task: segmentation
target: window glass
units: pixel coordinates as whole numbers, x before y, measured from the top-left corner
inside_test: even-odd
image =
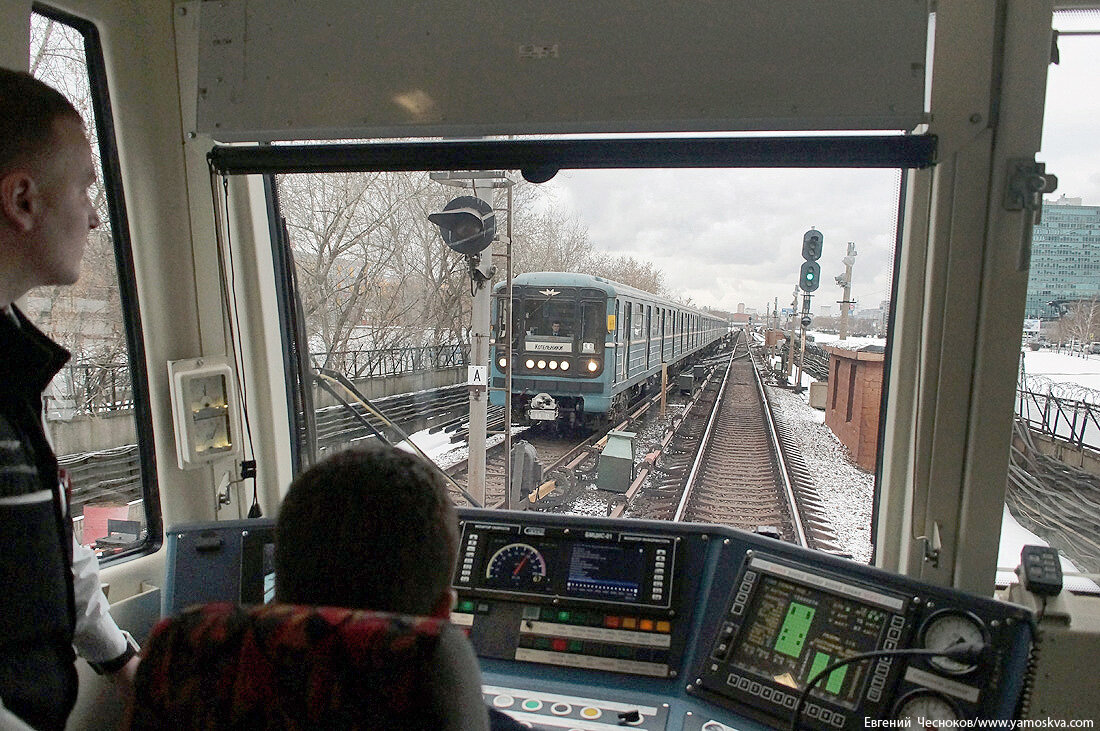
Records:
[[[636,399],[655,396],[663,356],[670,361],[669,382],[689,388],[695,365],[676,362],[716,332],[704,308],[752,341],[775,416],[800,440],[796,447],[813,462],[837,461],[839,468],[815,471],[805,479],[832,507],[823,520],[837,536],[836,544],[859,560],[868,561],[887,314],[890,304],[901,176],[898,170],[770,169],[566,169],[539,186],[524,182],[518,171],[506,171],[512,204],[499,186],[490,191],[499,231],[510,231],[515,293],[516,350],[511,358],[494,349],[489,403],[495,407],[504,381],[501,362],[512,365],[512,438],[541,434],[527,414],[587,417],[598,403],[615,417],[632,412]],[[465,259],[447,247],[427,216],[468,192],[426,172],[286,174],[277,177],[280,211],[286,218],[313,366],[332,364],[378,406],[399,403],[402,427],[442,466],[449,467],[465,453],[463,440],[447,441],[468,424],[467,363],[436,360],[425,348],[452,348],[465,356],[470,350],[471,284]],[[828,278],[812,296],[805,362],[789,343],[801,340],[802,296],[790,296],[801,265],[802,240],[811,220],[824,235],[821,268],[848,286]],[[316,392],[318,443],[322,452],[376,437],[330,393]],[[553,509],[606,512],[612,498],[597,489],[593,469],[576,473],[576,486],[594,501],[563,500]],[[638,428],[637,454],[661,441],[667,423]],[[626,286],[613,299],[598,302],[586,293],[610,282]],[[436,413],[434,393],[452,388],[448,413]],[[388,354],[408,367],[364,368],[363,363],[380,363]],[[607,308],[615,313],[614,339],[607,334]],[[563,380],[579,384],[571,393],[556,390]],[[667,419],[676,417],[683,403],[668,408]],[[502,495],[487,487],[490,506]],[[637,303],[634,289],[653,295]],[[663,334],[669,339],[662,350],[654,340]],[[792,389],[801,370],[801,390]],[[673,197],[652,196],[657,188]]]
[[[126,234],[115,229],[122,204],[121,192],[105,182],[113,179],[104,173],[104,162],[117,169],[112,140],[101,139],[96,117],[106,100],[91,88],[89,63],[103,69],[97,43],[88,42],[95,29],[81,22],[79,29],[45,11],[31,14],[30,73],[63,93],[82,116],[91,145],[98,178],[89,193],[102,224],[90,234],[79,281],[73,286],[34,289],[21,301],[27,315],[50,336],[71,351],[72,357],[46,391],[46,419],[61,467],[69,474],[72,484],[72,510],[75,538],[105,558],[135,548],[148,538],[151,519],[159,535],[159,515],[146,515],[150,505],[145,484],[153,479],[144,466],[138,435],[150,431],[137,425],[148,407],[135,400],[134,364],[142,374],[143,363],[129,351],[128,327],[137,331],[135,303],[123,303],[122,291],[132,291],[132,271],[120,272],[119,261],[129,262]],[[129,277],[130,286],[122,286],[123,276]]]
[[[549,301],[544,297],[532,297],[524,300],[524,330],[529,336],[541,339],[550,338],[556,339],[565,338],[572,339],[576,329],[576,314],[578,305],[575,291],[564,291]]]
[[[1012,569],[1018,564],[1022,545],[1047,543],[1061,551],[1064,572],[1100,573],[1100,521],[1095,520],[1095,496],[1100,489],[1100,473],[1094,456],[1100,451],[1100,276],[1100,181],[1094,172],[1100,167],[1100,143],[1092,132],[1100,107],[1100,101],[1094,93],[1100,61],[1100,12],[1055,12],[1054,29],[1072,32],[1057,36],[1057,63],[1049,66],[1042,144],[1037,157],[1058,179],[1058,191],[1045,197],[1040,222],[1033,227],[1030,269],[1021,331],[1005,335],[1020,342],[1021,353],[1005,510],[1003,514],[997,578],[999,585],[1017,581]],[[1091,590],[1095,587],[1078,578],[1066,587]]]
[[[582,313],[582,330],[580,340],[580,352],[584,354],[595,353],[599,350],[602,352],[607,333],[606,312],[606,303],[598,301],[585,301],[581,303]]]

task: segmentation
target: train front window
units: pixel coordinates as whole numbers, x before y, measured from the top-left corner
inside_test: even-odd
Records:
[[[102,55],[96,30],[92,23],[37,4],[30,20],[30,73],[62,92],[80,113],[90,140],[97,176],[88,193],[103,224],[91,232],[76,285],[33,289],[20,304],[27,316],[52,338],[70,350],[73,356],[46,390],[45,415],[60,465],[71,479],[73,528],[76,539],[104,559],[155,547],[160,539],[160,518],[151,435],[152,427],[139,314],[125,209]]]
[[[522,328],[529,338],[535,338],[541,341],[571,342],[577,330],[577,303],[573,294],[559,292],[552,296],[530,294],[522,301],[523,315]],[[526,346],[529,350],[532,346]]]
[[[581,316],[580,320],[582,328],[580,336],[580,353],[585,354],[594,354],[603,349],[607,334],[607,309],[605,301],[586,301],[581,303]]]
[[[630,169],[562,170],[547,183],[531,184],[516,169],[479,172],[385,171],[278,174],[277,195],[295,265],[313,386],[313,428],[304,417],[295,435],[313,429],[319,455],[379,437],[415,444],[472,495],[468,446],[475,420],[467,384],[478,340],[473,317],[479,291],[465,255],[449,247],[427,216],[475,189],[495,210],[497,230],[511,240],[510,252],[500,239],[479,256],[497,265],[488,285],[494,313],[488,364],[485,505],[649,519],[673,518],[678,502],[664,497],[670,476],[689,476],[673,463],[699,447],[690,427],[720,390],[759,417],[759,426],[719,424],[733,444],[699,456],[722,474],[727,460],[738,470],[772,475],[776,504],[767,510],[722,512],[731,501],[709,499],[709,490],[728,491],[732,486],[700,485],[679,519],[776,532],[785,538],[868,561],[888,314],[890,310],[900,182],[898,169]],[[792,294],[799,279],[804,235],[809,229],[824,233],[823,282],[816,292]],[[542,474],[539,484],[505,484],[505,425],[509,440],[533,447]],[[599,463],[608,430],[626,434],[636,465],[618,475]],[[807,455],[818,466],[786,488],[774,450]],[[791,500],[814,493],[823,512],[793,528]],[[767,433],[765,408],[787,429],[758,443],[735,435]],[[829,383],[834,359],[858,370],[855,382]],[[511,341],[505,339],[506,260],[511,253]],[[346,379],[364,400],[333,384],[336,373]],[[580,463],[566,455],[586,441]],[[768,401],[759,401],[756,377]],[[456,503],[469,500],[455,488]]]

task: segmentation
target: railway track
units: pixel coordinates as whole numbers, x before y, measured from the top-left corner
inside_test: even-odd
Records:
[[[659,453],[648,455],[624,503],[616,507],[611,514],[643,518],[716,523],[767,534],[802,545],[840,553],[840,547],[813,486],[811,475],[782,424],[777,424],[768,403],[767,394],[746,343],[738,340],[720,379],[711,374],[681,420],[666,433]]]

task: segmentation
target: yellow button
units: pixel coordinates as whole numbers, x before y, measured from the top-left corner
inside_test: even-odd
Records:
[[[671,622],[662,620],[656,623],[656,631],[663,633],[670,633],[671,629]]]
[[[624,617],[621,623],[621,627],[624,629],[632,630],[637,628],[637,619],[633,617]]]
[[[602,715],[600,709],[593,707],[585,707],[579,712],[583,717],[589,719],[594,719],[598,718]]]

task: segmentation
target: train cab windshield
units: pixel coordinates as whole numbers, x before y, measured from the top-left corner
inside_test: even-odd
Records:
[[[515,320],[513,327],[515,349],[531,352],[550,352],[595,354],[606,336],[606,296],[598,292],[585,292],[572,289],[556,290],[545,287],[541,292],[534,286],[513,291],[513,309]]]

